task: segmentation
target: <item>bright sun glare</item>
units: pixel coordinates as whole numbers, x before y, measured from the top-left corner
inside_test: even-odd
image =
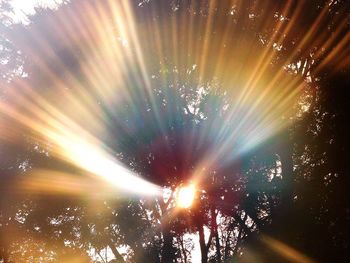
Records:
[[[184,186],[180,188],[179,188],[177,196],[177,203],[180,207],[185,208],[187,208],[191,206],[194,200],[195,196],[195,187],[192,185],[188,185],[190,186]]]

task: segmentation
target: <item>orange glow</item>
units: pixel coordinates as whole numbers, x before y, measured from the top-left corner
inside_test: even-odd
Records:
[[[184,186],[179,188],[177,195],[177,205],[183,208],[189,208],[193,203],[195,196],[196,189],[195,188],[193,185],[187,185],[189,186]]]

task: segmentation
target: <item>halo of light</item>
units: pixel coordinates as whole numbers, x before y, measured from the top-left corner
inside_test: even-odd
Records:
[[[187,186],[183,186],[178,189],[177,197],[176,198],[178,206],[182,207],[183,208],[188,208],[192,205],[195,198],[195,192],[196,190],[194,186],[193,185],[189,185]]]

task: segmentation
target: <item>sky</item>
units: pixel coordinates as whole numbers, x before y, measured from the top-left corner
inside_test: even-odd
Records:
[[[58,0],[12,0],[11,3],[14,10],[14,17],[13,17],[16,22],[25,22],[26,20],[25,15],[28,14],[32,14],[35,12],[34,8],[35,6],[52,7],[56,5],[56,3],[61,2]]]

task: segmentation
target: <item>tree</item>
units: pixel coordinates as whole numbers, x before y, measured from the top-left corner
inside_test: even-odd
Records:
[[[104,2],[91,0],[65,2],[56,10],[38,9],[27,25],[11,25],[4,28],[3,41],[14,46],[6,51],[12,55],[19,49],[24,73],[9,83],[12,90],[5,98],[3,118],[20,139],[1,173],[17,162],[18,169],[10,174],[6,187],[13,202],[3,202],[1,230],[6,238],[1,244],[3,261],[24,261],[31,257],[54,261],[75,257],[84,262],[87,252],[96,251],[102,261],[107,261],[99,254],[108,248],[117,261],[143,262],[145,258],[155,262],[189,262],[191,246],[184,241],[186,234],[198,238],[203,262],[227,262],[233,255],[243,261],[252,256],[254,250],[262,250],[262,257],[283,261],[285,256],[273,252],[273,238],[281,240],[315,258],[340,259],[347,257],[336,250],[346,251],[347,245],[345,229],[347,212],[337,214],[334,203],[344,208],[349,202],[336,194],[345,192],[346,148],[342,148],[344,159],[334,160],[335,151],[347,143],[345,130],[346,110],[346,93],[328,88],[346,86],[348,60],[340,61],[336,55],[348,55],[346,14],[348,9],[344,1],[331,2],[319,1],[299,2],[247,1],[233,5],[229,2],[203,1],[199,3],[183,1]],[[108,186],[86,178],[89,174],[63,158],[59,146],[50,141],[36,126],[49,130],[51,124],[60,129],[72,129],[78,124],[95,137],[132,171],[174,193],[179,185],[194,181],[198,189],[197,199],[193,208],[178,212],[173,196],[150,199],[116,198]],[[81,191],[60,184],[59,178],[72,184],[77,181]],[[61,188],[55,189],[45,180],[49,173]],[[22,189],[30,192],[14,195],[18,182],[23,180]],[[91,195],[92,185],[104,190],[104,195]],[[327,65],[345,73],[340,79]],[[13,229],[19,235],[9,238],[8,232]],[[39,168],[46,171],[44,177],[36,173]],[[310,241],[316,234],[318,242],[313,245]],[[23,119],[15,118],[14,112],[22,114]],[[259,240],[265,234],[269,244]],[[323,255],[318,255],[319,247],[325,248]],[[121,247],[126,247],[127,255],[121,254]],[[46,182],[40,189],[38,182]],[[27,118],[35,125],[28,125]],[[69,195],[58,195],[61,191]]]

